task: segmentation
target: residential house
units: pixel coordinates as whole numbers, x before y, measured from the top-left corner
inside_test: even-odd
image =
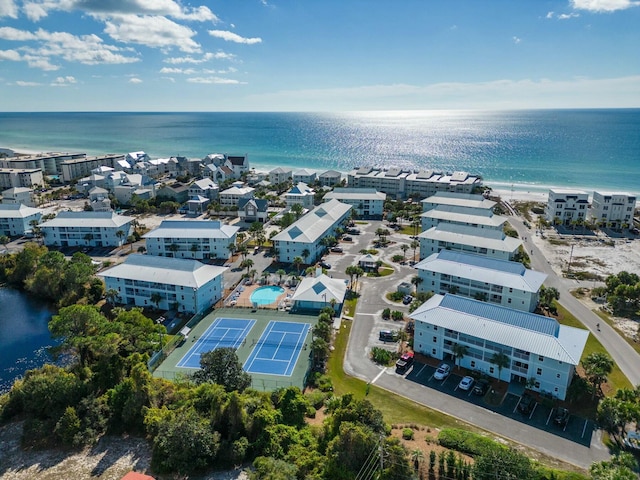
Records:
[[[420,256],[421,260],[444,249],[476,254],[506,260],[513,260],[522,243],[519,239],[508,236],[501,230],[493,230],[457,224],[445,223],[431,228],[423,232],[418,236],[420,245]]]
[[[147,254],[151,255],[178,258],[188,258],[200,260],[206,260],[219,258],[226,259],[230,258],[231,252],[228,247],[236,242],[236,237],[239,227],[224,224],[218,221],[194,220],[164,220],[157,228],[142,236],[146,241]]]
[[[17,236],[22,236],[28,233],[32,232],[32,222],[39,223],[42,216],[42,210],[21,204],[8,204],[2,203],[0,206],[0,235],[5,235],[10,237]]]
[[[632,228],[637,197],[626,192],[604,192],[594,191],[591,212],[591,217],[594,223],[612,228]]]
[[[552,224],[561,224],[566,226],[587,221],[588,205],[589,207],[588,193],[580,190],[558,189],[549,189],[548,201],[545,212],[545,216],[547,221]]]
[[[91,207],[93,211],[100,212],[108,212],[112,211],[111,202],[109,198],[107,190],[99,187],[93,187],[88,193],[89,198]]]
[[[295,257],[301,257],[305,263],[312,263],[321,255],[325,248],[323,240],[327,237],[336,235],[336,229],[345,223],[349,217],[352,207],[336,200],[332,200],[318,206],[272,238],[280,262],[292,263]]]
[[[228,208],[230,207],[237,208],[240,199],[245,199],[254,198],[254,194],[255,190],[253,187],[244,186],[244,187],[233,186],[219,193],[219,201],[220,205]]]
[[[225,163],[233,172],[233,178],[240,179],[243,174],[249,173],[250,169],[248,154],[244,153],[246,154],[240,155],[225,155],[226,159]]]
[[[362,268],[367,271],[373,270],[377,270],[378,266],[378,262],[380,262],[380,257],[371,253],[367,253],[359,257],[358,261],[358,265]]]
[[[219,185],[209,178],[202,178],[204,179],[197,180],[190,185],[188,191],[189,197],[201,196],[207,198],[212,201],[217,199],[219,194]]]
[[[342,279],[333,279],[320,271],[315,276],[303,278],[294,293],[291,299],[293,304],[292,311],[318,312],[325,307],[333,307],[334,311],[339,314],[342,308],[347,289],[346,282]]]
[[[318,175],[318,180],[321,186],[326,187],[334,187],[340,185],[342,181],[342,173],[334,170],[328,170]]]
[[[269,172],[269,180],[271,184],[275,185],[290,182],[292,177],[292,170],[287,168],[277,167]]]
[[[101,212],[83,211],[79,212],[69,211],[59,212],[55,218],[40,225],[45,245],[60,247],[76,246],[97,247],[113,247],[123,245],[130,233],[133,217],[118,215],[112,212]]]
[[[409,315],[415,323],[415,331],[413,348],[417,352],[436,359],[455,361],[463,368],[479,372],[504,381],[527,384],[535,391],[547,393],[560,400],[564,400],[585,347],[589,334],[586,330],[560,324],[556,319],[450,294],[442,295],[436,294]],[[455,358],[455,344],[467,347],[465,356]],[[498,355],[506,359],[506,366],[500,369],[494,360]]]
[[[155,306],[163,310],[176,309],[181,312],[198,313],[205,311],[221,299],[223,291],[223,273],[227,268],[204,264],[196,260],[159,257],[148,255],[133,254],[128,256],[124,262],[97,274],[104,279],[107,291],[114,290],[118,292],[117,302],[127,306],[151,307]]]
[[[285,200],[288,207],[290,207],[295,204],[300,204],[306,209],[312,208],[314,204],[315,191],[305,183],[299,182],[292,187],[285,195]]]
[[[317,179],[317,173],[312,170],[301,168],[303,169],[298,169],[293,171],[292,178],[294,184],[300,183],[300,182],[304,183],[308,185],[314,183]]]
[[[448,250],[442,250],[431,255],[415,265],[421,280],[417,287],[418,291],[426,292],[430,291],[440,294],[452,293],[489,302],[518,310],[533,312],[538,305],[540,288],[547,277],[547,274],[525,268],[521,263],[491,258],[486,256],[470,254]]]
[[[31,188],[21,187],[13,187],[6,190],[2,191],[2,204],[22,204],[29,207],[35,207],[35,203],[33,197],[33,191]]]
[[[329,192],[323,197],[324,201],[335,199],[352,206],[356,214],[357,218],[374,219],[382,219],[384,208],[384,203],[386,199],[386,194],[369,188],[335,188],[333,191]]]
[[[185,184],[179,182],[175,182],[175,183],[163,185],[162,187],[157,190],[157,197],[161,198],[165,200],[176,202],[182,204],[188,200],[189,196],[189,186]]]
[[[269,217],[268,214],[268,202],[266,199],[244,198],[238,201],[238,214],[241,222],[250,223],[258,222],[262,223],[266,223]]]

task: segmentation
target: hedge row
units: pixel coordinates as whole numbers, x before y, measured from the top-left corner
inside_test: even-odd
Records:
[[[502,449],[507,447],[493,440],[478,434],[463,430],[448,428],[441,431],[438,436],[438,443],[442,446],[459,452],[468,454],[472,456],[480,456],[496,449]]]

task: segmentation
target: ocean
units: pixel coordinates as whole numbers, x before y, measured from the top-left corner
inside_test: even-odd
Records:
[[[369,165],[426,168],[448,171],[462,170],[482,175],[486,184],[505,189],[544,191],[551,186],[557,187],[625,191],[640,194],[640,109],[480,111],[400,111],[331,113],[0,113],[0,147],[29,152],[85,152],[89,154],[124,153],[143,150],[155,159],[178,155],[200,159],[210,153],[248,153],[252,168],[267,170],[279,166],[320,170],[333,169],[346,172],[357,166]]]

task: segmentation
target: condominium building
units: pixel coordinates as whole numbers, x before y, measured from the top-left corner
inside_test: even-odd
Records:
[[[587,192],[579,190],[557,189],[549,189],[548,200],[545,212],[546,220],[550,223],[555,224],[570,225],[575,222],[583,222],[587,220],[589,201]]]
[[[513,260],[522,243],[519,239],[508,236],[501,230],[493,230],[470,226],[447,223],[430,228],[419,235],[421,260],[444,249],[482,255],[505,260]]]
[[[452,192],[440,191],[428,197],[421,201],[423,212],[426,212],[434,208],[447,206],[454,207],[462,207],[476,211],[480,214],[485,211],[492,211],[496,204],[496,202],[490,200],[481,195],[475,194],[468,194]]]
[[[285,201],[288,207],[290,207],[295,204],[300,204],[306,209],[313,208],[315,196],[315,191],[306,184],[302,182],[297,182],[285,195]]]
[[[328,170],[318,175],[318,180],[321,186],[326,187],[333,187],[339,185],[342,181],[342,173],[334,170]]]
[[[376,191],[375,189],[359,188],[336,188],[332,191],[327,193],[324,197],[324,201],[335,199],[341,202],[352,206],[358,218],[377,219],[382,219],[386,197],[385,193]]]
[[[227,259],[232,255],[228,245],[236,243],[236,237],[239,227],[223,224],[219,221],[187,220],[163,220],[159,227],[142,236],[146,241],[146,248],[149,255],[179,258],[186,258],[202,260],[221,258]]]
[[[633,227],[633,219],[636,206],[637,196],[624,192],[602,192],[594,191],[590,218],[597,224],[612,228],[629,228]]]
[[[15,187],[2,191],[2,204],[22,204],[31,207],[35,207],[35,204],[33,200],[33,190],[29,188],[23,187]]]
[[[292,263],[295,257],[301,257],[305,263],[313,263],[324,251],[323,239],[329,236],[335,236],[337,228],[343,224],[349,217],[352,207],[335,199],[316,207],[284,230],[273,237],[272,241],[280,262]]]
[[[99,247],[113,247],[123,245],[130,233],[133,217],[119,215],[112,212],[99,212],[83,211],[79,212],[67,211],[58,214],[55,218],[40,225],[45,245],[60,247],[76,246]]]
[[[275,185],[291,181],[292,175],[292,170],[288,168],[278,167],[269,172],[269,182]]]
[[[301,182],[306,184],[310,184],[314,183],[317,179],[317,174],[315,171],[303,168],[293,171],[292,178],[294,184]]]
[[[436,294],[409,315],[415,322],[414,351],[431,357],[454,362],[456,345],[466,346],[466,354],[457,357],[457,363],[464,368],[480,372],[503,381],[527,384],[535,391],[549,394],[560,400],[564,400],[585,347],[589,331],[559,324],[555,319],[451,294],[442,295]],[[499,357],[506,359],[506,366],[500,369],[495,361]]]
[[[507,220],[505,217],[494,214],[492,210],[474,208],[448,205],[439,205],[421,214],[422,231],[425,231],[440,224],[451,223],[449,224],[467,225],[479,228],[494,230],[502,230]]]
[[[118,293],[117,301],[122,305],[148,307],[154,306],[163,310],[176,309],[181,312],[198,313],[208,309],[221,299],[223,291],[223,273],[227,268],[204,264],[196,260],[171,258],[132,254],[122,263],[99,273],[105,282],[107,291],[114,290]]]
[[[44,184],[44,179],[42,169],[30,169],[24,168],[20,169],[16,168],[0,168],[0,189],[8,189],[14,187],[21,187],[30,188],[35,186]]]
[[[42,210],[19,204],[3,204],[0,204],[0,235],[15,236],[22,236],[32,231],[32,222],[39,222],[42,215]]]
[[[489,302],[518,310],[533,312],[537,306],[539,299],[539,290],[546,278],[547,274],[525,268],[521,263],[496,259],[484,256],[451,251],[443,250],[431,255],[415,265],[421,280],[417,287],[418,291],[426,292],[431,291],[438,294],[452,293]]]

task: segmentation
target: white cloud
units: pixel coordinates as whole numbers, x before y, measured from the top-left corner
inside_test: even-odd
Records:
[[[143,83],[143,79],[142,81],[140,78],[134,77],[129,79],[128,83],[137,84]]]
[[[580,14],[575,12],[570,13],[566,14],[556,14],[555,12],[551,11],[547,13],[546,18],[549,19],[557,18],[559,20],[563,20],[580,17]]]
[[[96,16],[107,18],[111,15],[131,14],[136,15],[154,15],[169,16],[180,20],[199,21],[209,21],[213,23],[218,23],[219,19],[207,6],[189,7],[184,7],[174,0],[32,0],[25,3],[23,7],[26,15],[33,21],[37,21],[47,16],[49,12],[57,10],[66,11],[80,10]]]
[[[168,81],[172,83],[175,83],[175,79],[172,77],[160,77],[163,79]]]
[[[0,50],[0,61],[8,60],[9,61],[21,61],[22,59],[21,55],[16,51],[14,50]]]
[[[60,76],[51,82],[51,86],[59,87],[63,87],[71,85],[77,83],[75,77],[71,76]]]
[[[34,40],[38,37],[33,33],[28,31],[22,30],[17,29],[12,27],[0,27],[0,39],[8,40],[13,41],[23,41]]]
[[[28,81],[17,81],[14,83],[18,86],[23,87],[31,87],[43,85],[41,83]]]
[[[636,0],[571,0],[573,8],[583,10],[594,12],[610,12],[627,9],[636,6],[640,6],[640,2]]]
[[[204,63],[211,60],[231,60],[235,58],[235,55],[223,52],[218,52],[214,53],[208,52],[199,58],[195,58],[191,56],[181,57],[172,57],[164,59],[164,63],[174,64],[197,64]]]
[[[193,83],[206,84],[238,84],[242,83],[237,80],[218,77],[194,77],[189,79],[188,77],[187,82]]]
[[[258,37],[250,38],[243,37],[235,33],[229,31],[217,30],[208,30],[209,34],[214,37],[223,39],[223,40],[232,42],[236,43],[247,44],[254,44],[261,43],[262,39]]]
[[[18,8],[14,1],[15,0],[0,0],[0,17],[5,17],[17,18],[18,14]]]
[[[522,39],[516,36],[513,36],[512,39],[515,44],[517,44],[521,43]]]
[[[547,19],[552,19],[554,17],[554,13],[553,11],[549,11],[546,16]]]
[[[176,23],[163,16],[152,16],[118,15],[105,22],[105,32],[115,40],[127,43],[135,43],[155,48],[166,48],[176,47],[183,52],[194,53],[200,51],[200,45],[192,39],[197,33],[185,26]]]

